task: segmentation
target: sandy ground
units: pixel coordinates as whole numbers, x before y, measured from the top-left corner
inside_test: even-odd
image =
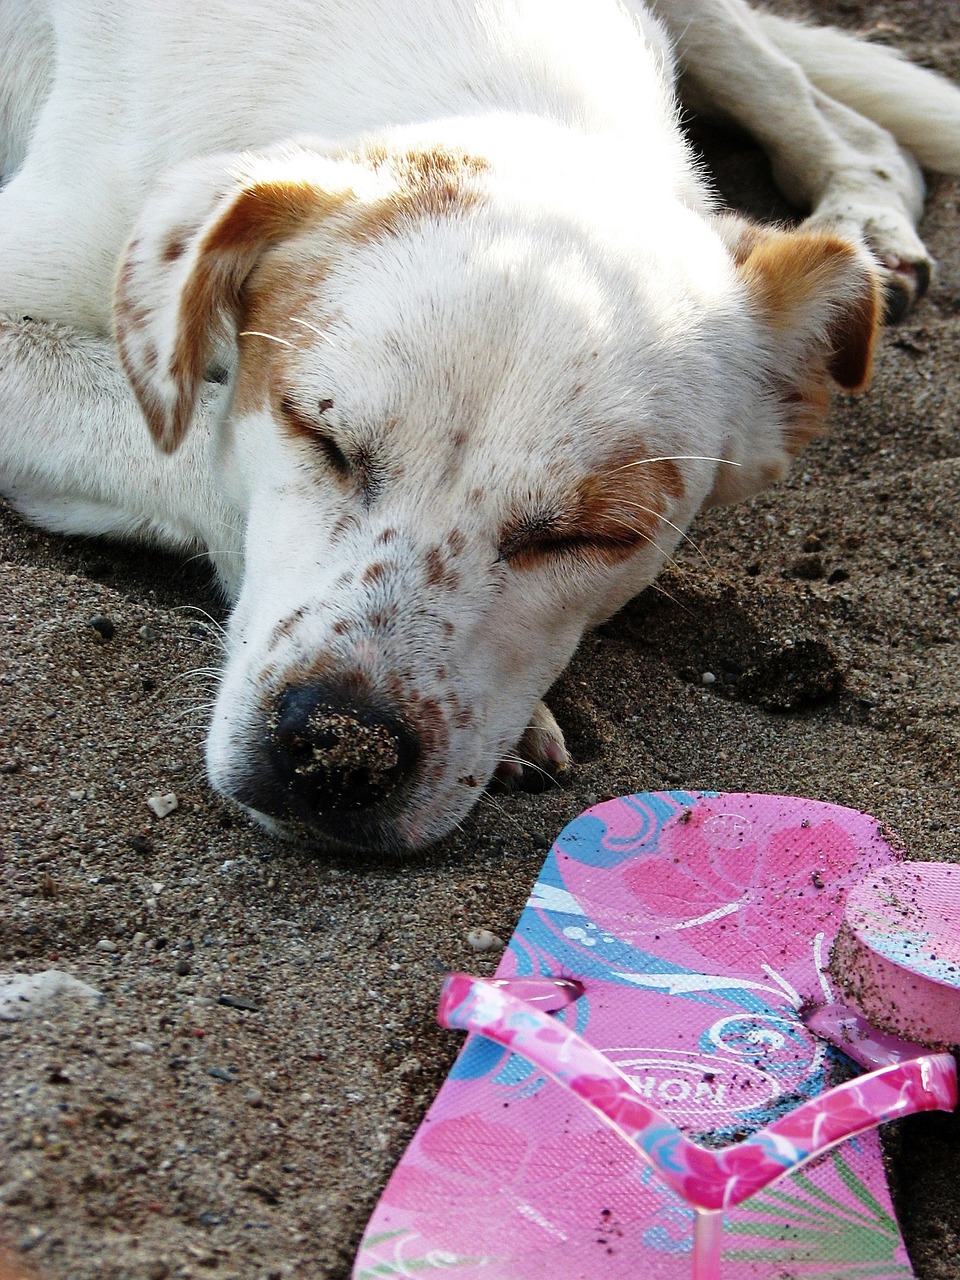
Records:
[[[217,662],[216,601],[201,568],[89,541],[46,538],[0,510],[0,724],[0,971],[66,970],[106,994],[100,1008],[66,1001],[44,1019],[0,1024],[0,1197],[4,1235],[17,1259],[50,1280],[345,1278],[366,1217],[459,1046],[432,1021],[439,976],[448,968],[492,969],[498,954],[475,955],[466,934],[480,926],[508,938],[552,837],[568,819],[602,795],[678,786],[804,794],[869,810],[901,833],[914,857],[958,859],[960,721],[960,440],[960,184],[934,180],[924,232],[940,264],[938,284],[913,318],[884,338],[870,395],[837,405],[832,436],[811,449],[789,483],[751,504],[703,518],[666,581],[588,639],[551,698],[578,763],[562,790],[486,798],[458,835],[409,865],[330,863],[271,841],[210,795],[200,769],[206,667]],[[904,1124],[888,1143],[904,1230],[921,1280],[960,1277],[960,1152],[954,1120],[926,1118]],[[816,15],[857,27],[884,23],[911,54],[960,78],[960,45],[953,0],[879,4],[821,0]],[[764,215],[783,215],[761,159],[742,138],[702,135],[721,184],[742,206]],[[148,796],[174,792],[179,807],[161,820],[147,807]]]

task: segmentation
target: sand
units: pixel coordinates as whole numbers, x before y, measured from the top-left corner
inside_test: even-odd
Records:
[[[98,1005],[68,994],[35,1019],[0,1023],[0,1228],[15,1258],[48,1280],[345,1278],[365,1219],[460,1045],[432,1020],[440,973],[452,967],[491,972],[500,952],[471,949],[471,929],[508,938],[552,836],[575,814],[604,795],[668,787],[798,793],[867,810],[900,833],[914,858],[958,860],[960,712],[960,438],[960,183],[933,179],[924,233],[940,266],[931,295],[907,322],[885,334],[868,396],[837,401],[831,436],[810,448],[789,482],[749,504],[702,517],[666,578],[585,642],[550,698],[578,762],[560,790],[486,797],[458,834],[408,864],[332,862],[271,840],[214,797],[202,779],[201,742],[222,609],[202,567],[88,540],[47,537],[0,510],[0,724],[0,972],[65,971],[104,994]],[[960,1276],[960,1144],[955,1120],[936,1116],[907,1122],[887,1142],[903,1227],[920,1280]],[[913,56],[960,78],[960,43],[951,0],[916,5],[820,1],[815,16],[859,28],[881,25]],[[761,157],[743,137],[697,129],[722,186],[740,206],[765,216],[786,216]],[[147,802],[173,795],[177,808],[158,818]]]

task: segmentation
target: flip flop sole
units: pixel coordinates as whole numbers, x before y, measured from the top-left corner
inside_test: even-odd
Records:
[[[831,965],[837,983],[874,1026],[922,1044],[960,1045],[960,865],[915,862],[886,867],[865,878],[848,897]]]
[[[827,1087],[840,1056],[806,1030],[797,1010],[836,998],[826,968],[848,893],[865,876],[896,864],[900,855],[874,819],[851,810],[793,798],[672,792],[630,796],[591,808],[564,829],[550,853],[496,976],[567,976],[581,981],[585,995],[558,1015],[628,1073],[635,1085],[690,1136],[706,1145],[735,1142]],[[443,1273],[485,1280],[689,1280],[694,1212],[583,1105],[518,1057],[471,1035],[377,1205],[356,1260],[354,1280]],[[872,1132],[846,1144],[728,1213],[723,1245],[723,1280],[806,1280],[907,1280],[912,1274],[887,1193],[878,1138]]]

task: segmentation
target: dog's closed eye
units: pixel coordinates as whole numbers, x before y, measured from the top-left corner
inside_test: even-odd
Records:
[[[315,418],[308,415],[290,395],[282,397],[279,406],[285,425],[299,436],[306,437],[320,452],[334,472],[344,480],[354,477],[356,468],[330,431],[326,428],[321,420],[323,414],[333,407],[333,400],[321,399],[317,405]]]
[[[504,529],[498,547],[498,561],[509,563],[516,570],[523,570],[561,558],[573,558],[611,565],[630,556],[647,537],[642,531],[626,526],[620,531],[607,530],[603,533],[573,527],[560,520],[548,522],[529,520]]]

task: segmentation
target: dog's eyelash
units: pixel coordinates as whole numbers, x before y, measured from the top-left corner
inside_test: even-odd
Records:
[[[526,536],[516,534],[502,543],[499,549],[498,560],[511,564],[515,568],[523,568],[553,558],[576,556],[583,558],[593,557],[607,562],[617,560],[630,553],[636,546],[639,539],[638,533],[625,527],[622,533],[601,536],[573,533],[567,535],[543,533]]]
[[[286,396],[281,399],[280,409],[287,424],[299,434],[306,436],[314,446],[318,448],[332,469],[341,477],[345,479],[354,475],[354,468],[349,458],[331,434],[318,423],[304,414],[292,398]],[[332,401],[323,400],[319,402],[318,409],[321,413],[332,407]]]

